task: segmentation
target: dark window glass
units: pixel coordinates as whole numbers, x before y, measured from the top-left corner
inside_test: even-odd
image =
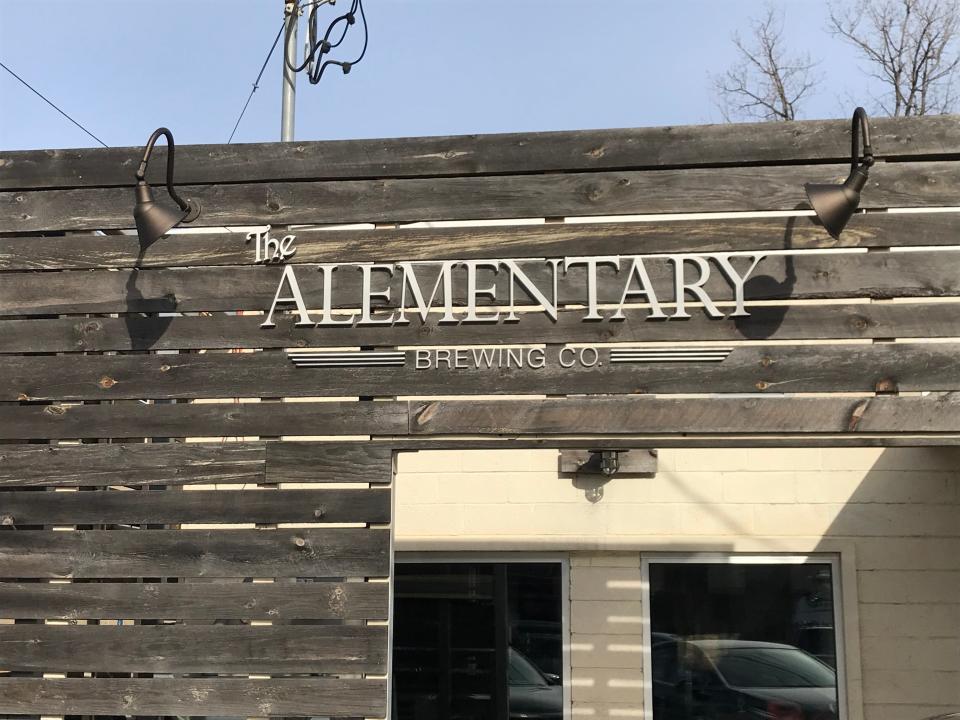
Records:
[[[654,720],[704,720],[708,718],[775,720],[837,720],[836,642],[832,569],[830,564],[745,564],[652,562],[649,567],[651,607],[651,649]]]
[[[562,717],[562,677],[561,568],[559,563],[400,563],[395,568],[393,677],[395,716],[400,720],[508,720],[525,717],[558,720]]]

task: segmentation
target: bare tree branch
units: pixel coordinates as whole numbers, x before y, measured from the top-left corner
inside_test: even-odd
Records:
[[[945,113],[953,110],[956,104],[956,83],[960,66],[960,2],[953,0],[834,0],[830,7],[829,30],[856,48],[868,65],[865,71],[869,77],[877,78],[887,88],[879,104],[882,111],[894,116],[906,116]]]
[[[808,54],[800,56],[787,56],[784,49],[783,32],[783,15],[768,4],[761,20],[752,20],[750,36],[747,41],[735,34],[732,39],[740,57],[739,61],[724,73],[712,78],[719,108],[726,121],[738,119],[758,119],[772,121],[790,121],[796,119],[801,102],[815,86],[817,80],[811,75],[815,64]]]

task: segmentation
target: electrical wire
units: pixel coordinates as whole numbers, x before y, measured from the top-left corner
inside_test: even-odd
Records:
[[[103,147],[108,148],[110,147],[81,124],[47,98],[2,62],[0,62],[0,66],[21,83],[44,101]]]
[[[284,29],[285,23],[281,26],[258,74],[253,84],[249,95],[240,113],[228,140],[227,144],[231,143],[242,119],[251,101],[254,94],[259,87],[259,83],[282,34]]]
[[[304,61],[298,65],[293,65],[287,57],[283,58],[287,68],[293,72],[300,72],[306,69],[308,78],[311,84],[318,84],[328,66],[333,65],[340,66],[344,74],[348,74],[354,66],[364,58],[368,45],[369,33],[362,0],[352,0],[350,10],[334,19],[328,26],[322,38],[317,41],[317,10],[320,3],[313,2],[308,18],[309,38],[309,47],[306,51]],[[355,24],[358,11],[363,26],[364,40],[362,49],[358,57],[351,62],[332,60],[320,61],[343,42],[350,27]],[[338,40],[330,43],[330,37],[342,23],[342,31]]]

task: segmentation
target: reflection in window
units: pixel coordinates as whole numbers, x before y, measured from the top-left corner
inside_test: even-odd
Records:
[[[563,714],[562,678],[561,565],[555,563],[399,563],[395,570],[393,675],[395,717],[399,720],[512,720],[516,718],[561,719]]]
[[[709,718],[772,720],[837,720],[837,660],[832,566],[828,563],[786,564],[743,564],[657,561],[649,564],[652,682],[654,720],[705,720]]]

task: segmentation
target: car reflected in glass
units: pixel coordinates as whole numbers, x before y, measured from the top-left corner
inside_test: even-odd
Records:
[[[825,663],[801,649],[790,645],[756,641],[721,639],[687,639],[656,633],[652,639],[653,679],[653,700],[655,720],[837,720],[837,680],[835,671]]]

